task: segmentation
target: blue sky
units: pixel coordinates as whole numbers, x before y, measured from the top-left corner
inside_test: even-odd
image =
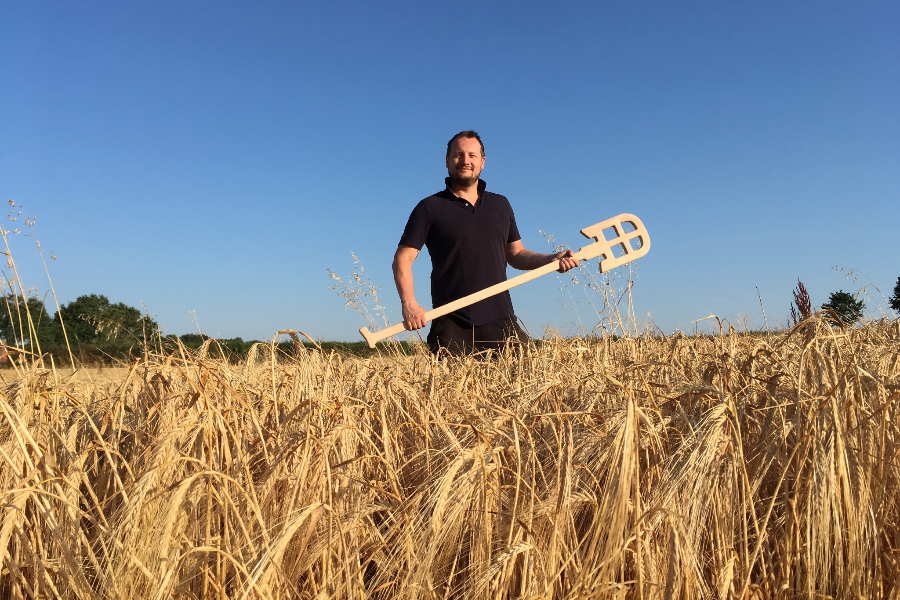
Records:
[[[357,254],[395,320],[400,318],[389,263],[409,213],[417,201],[443,187],[445,142],[457,131],[476,128],[485,140],[487,160],[483,176],[491,190],[510,197],[526,248],[547,250],[541,230],[578,249],[581,228],[625,211],[639,215],[651,235],[652,251],[639,261],[634,309],[668,333],[710,313],[733,320],[748,314],[752,327],[763,327],[758,287],[770,326],[785,320],[798,277],[819,305],[836,289],[854,292],[870,281],[889,296],[900,273],[900,4],[893,2],[679,2],[506,3],[38,2],[8,0],[0,5],[0,183],[3,196],[23,206],[47,255],[55,289],[63,303],[90,292],[150,310],[170,334],[197,331],[189,311],[208,335],[268,339],[280,328],[300,329],[317,338],[355,340],[364,321],[329,288],[328,268],[347,277]],[[561,279],[549,276],[512,291],[517,313],[536,334],[547,325],[572,333],[578,321]],[[49,288],[32,240],[20,234],[10,241],[24,282],[42,294]],[[414,267],[418,299],[429,306],[429,258],[422,254]],[[596,318],[583,302],[575,307],[588,329]],[[887,304],[872,289],[869,310]],[[835,266],[863,273],[855,282]]]

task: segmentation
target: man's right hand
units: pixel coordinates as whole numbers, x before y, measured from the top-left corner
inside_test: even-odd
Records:
[[[426,310],[413,300],[412,302],[402,304],[402,313],[406,330],[416,330],[424,327],[427,323],[425,316]]]

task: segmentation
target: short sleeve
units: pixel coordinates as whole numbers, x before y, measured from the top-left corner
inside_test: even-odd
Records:
[[[521,239],[521,238],[516,222],[513,210],[510,205],[510,224],[507,241],[507,244],[512,243]]]
[[[427,208],[424,200],[418,203],[411,213],[403,233],[398,244],[412,247],[421,250],[425,243],[430,224],[430,219]]]

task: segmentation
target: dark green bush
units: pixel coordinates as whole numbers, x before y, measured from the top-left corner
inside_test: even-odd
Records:
[[[830,294],[828,302],[822,305],[822,309],[831,309],[837,314],[843,324],[849,326],[854,324],[861,320],[864,303],[856,299],[850,294],[841,290]]]
[[[890,299],[890,305],[893,310],[900,312],[900,278],[899,276],[897,282],[894,288],[893,295]]]

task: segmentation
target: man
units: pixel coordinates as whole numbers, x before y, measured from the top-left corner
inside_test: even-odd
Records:
[[[433,307],[437,307],[506,280],[506,264],[520,270],[532,270],[559,259],[561,273],[579,265],[570,251],[544,255],[524,249],[511,206],[505,197],[487,191],[480,175],[485,163],[484,145],[476,131],[463,131],[454,136],[447,144],[446,164],[448,171],[445,189],[419,202],[411,214],[394,257],[393,272],[402,307],[402,314],[407,331],[425,327],[425,309],[416,302],[413,289],[412,265],[423,245],[427,246],[432,260],[431,290]],[[506,291],[434,320],[427,338],[431,351],[436,354],[442,348],[456,355],[499,348],[510,338],[526,342],[527,338],[517,324],[509,293]]]

